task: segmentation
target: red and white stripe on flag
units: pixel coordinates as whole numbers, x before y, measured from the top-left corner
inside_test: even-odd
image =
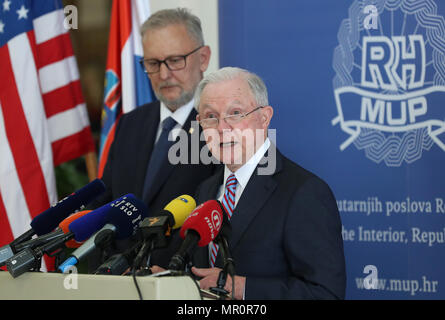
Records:
[[[149,102],[153,101],[149,80],[139,63],[139,61],[143,56],[142,40],[140,34],[140,27],[150,15],[150,4],[149,0],[113,0],[108,47],[108,52],[105,77],[104,100],[104,108],[102,114],[102,128],[101,132],[98,176],[102,177],[103,172],[111,145],[113,140],[116,127],[121,115],[131,111],[137,107]]]
[[[10,12],[4,12],[0,17],[3,33],[0,33],[0,222],[0,246],[8,243],[29,229],[31,220],[57,201],[54,165],[76,158],[95,149],[86,108],[81,91],[77,66],[73,53],[68,29],[64,27],[64,15],[61,3],[47,12],[39,15],[34,12],[35,3],[25,1],[15,7],[13,1],[9,6]],[[48,1],[47,4],[56,5],[58,1]],[[21,27],[21,23],[25,23],[23,30],[16,31]],[[6,34],[10,29],[13,34]],[[6,40],[2,36],[10,36]]]

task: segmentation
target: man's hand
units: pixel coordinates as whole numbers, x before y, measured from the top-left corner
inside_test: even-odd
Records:
[[[150,269],[153,275],[154,274],[165,271],[167,270],[159,266],[155,265],[150,268]]]
[[[200,288],[206,290],[212,287],[216,287],[219,274],[221,270],[220,268],[200,268],[192,267],[191,272],[197,276],[202,278],[200,281]],[[245,285],[246,278],[241,276],[235,276],[235,293],[234,297],[238,300],[242,300],[244,295]],[[232,288],[232,279],[230,275],[228,275],[225,287],[223,288],[231,294]]]

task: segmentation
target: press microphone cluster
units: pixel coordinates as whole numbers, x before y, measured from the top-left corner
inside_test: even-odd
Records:
[[[228,243],[231,233],[231,229],[227,214],[219,201],[215,200],[206,201],[197,207],[194,199],[187,195],[182,195],[172,200],[155,216],[148,217],[148,210],[144,203],[131,194],[125,195],[95,210],[80,211],[73,214],[61,214],[64,201],[67,210],[72,210],[74,205],[66,206],[74,194],[53,206],[59,210],[53,221],[45,210],[42,218],[32,220],[32,230],[40,236],[32,240],[23,238],[10,244],[12,255],[5,259],[7,269],[14,278],[28,271],[38,269],[42,258],[45,254],[49,256],[65,247],[76,248],[71,254],[57,269],[64,273],[87,257],[96,249],[104,249],[116,240],[129,239],[134,242],[126,251],[113,255],[98,268],[95,273],[113,275],[132,274],[137,285],[135,275],[142,275],[136,271],[149,265],[149,255],[155,250],[167,247],[171,240],[173,232],[177,228],[183,241],[177,252],[172,256],[168,266],[171,275],[188,274],[187,268],[196,247],[203,247],[214,241],[218,244],[225,263],[218,282],[218,289],[223,292],[226,274],[234,275],[234,266]],[[77,208],[81,208],[87,199],[80,189],[83,199],[78,201]],[[43,227],[41,223],[50,223],[51,227]],[[99,190],[96,181],[92,186]],[[55,220],[61,220],[55,225]]]
[[[109,203],[78,219],[70,224],[69,229],[75,236],[75,241],[85,241],[82,245],[73,252],[70,257],[63,262],[59,267],[60,271],[64,272],[68,269],[87,257],[90,253],[104,241],[110,242],[115,240],[128,238],[134,234],[139,224],[147,214],[147,209],[144,203],[136,198],[132,194],[128,194],[120,198]]]
[[[96,270],[96,274],[105,274],[120,275],[125,272],[129,267],[135,270],[144,266],[144,262],[149,253],[156,249],[159,249],[168,246],[171,236],[173,230],[181,227],[186,219],[196,206],[195,200],[191,197],[187,195],[182,195],[169,202],[157,216],[145,218],[139,225],[137,232],[138,242],[123,253],[115,254],[106,261]]]
[[[57,234],[50,233],[58,226],[58,224],[71,214],[77,211],[82,210],[93,200],[105,191],[105,185],[100,179],[96,179],[67,197],[57,203],[34,218],[30,223],[31,227],[28,231],[18,237],[9,244],[0,248],[0,266],[4,265],[8,259],[12,258],[16,254],[26,248],[32,248],[47,242],[57,236]],[[34,235],[37,235],[39,240],[31,239]],[[60,230],[58,234],[61,235]]]

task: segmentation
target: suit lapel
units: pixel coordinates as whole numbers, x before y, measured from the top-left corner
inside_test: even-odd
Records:
[[[238,244],[243,234],[247,229],[252,221],[259,212],[276,188],[277,184],[273,176],[281,170],[281,156],[277,151],[276,156],[276,168],[273,174],[269,175],[258,175],[258,167],[256,168],[249,181],[238,202],[231,219],[232,233],[232,238],[230,242],[231,250],[234,250]],[[272,144],[270,148],[276,148]]]
[[[200,196],[198,200],[201,203],[197,203],[197,206],[198,205],[208,200],[215,199],[216,199],[218,190],[222,183],[223,183],[224,171],[224,166],[221,166],[215,174],[204,182],[201,186],[200,189]]]
[[[276,166],[274,172],[269,175],[258,175],[258,166],[254,171],[241,197],[238,202],[233,214],[230,222],[232,229],[232,236],[229,240],[230,250],[233,252],[240,240],[252,221],[270,197],[277,186],[274,175],[281,171],[282,167],[281,155],[276,148],[274,144],[268,149],[273,148],[276,153]],[[217,197],[218,188],[223,184],[224,168],[222,165],[218,172],[203,183],[200,188],[198,204]],[[194,255],[193,260],[196,267],[208,267],[209,263],[209,259],[208,246],[197,248]],[[221,256],[218,252],[217,263],[221,261]],[[267,158],[267,154],[264,156]]]

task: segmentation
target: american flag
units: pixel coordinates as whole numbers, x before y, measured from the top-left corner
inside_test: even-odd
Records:
[[[149,80],[138,61],[143,57],[143,53],[140,32],[140,27],[143,23],[150,15],[150,8],[148,0],[114,0],[112,6],[107,62],[105,78],[104,105],[102,116],[102,128],[100,146],[98,176],[101,177],[108,156],[108,152],[114,137],[115,127],[121,115],[134,109],[146,103],[153,101],[153,95]]]
[[[54,166],[95,150],[87,112],[82,93],[76,61],[74,57],[68,28],[64,24],[65,17],[61,0],[0,0],[0,246],[6,244],[29,229],[31,219],[57,202]]]

